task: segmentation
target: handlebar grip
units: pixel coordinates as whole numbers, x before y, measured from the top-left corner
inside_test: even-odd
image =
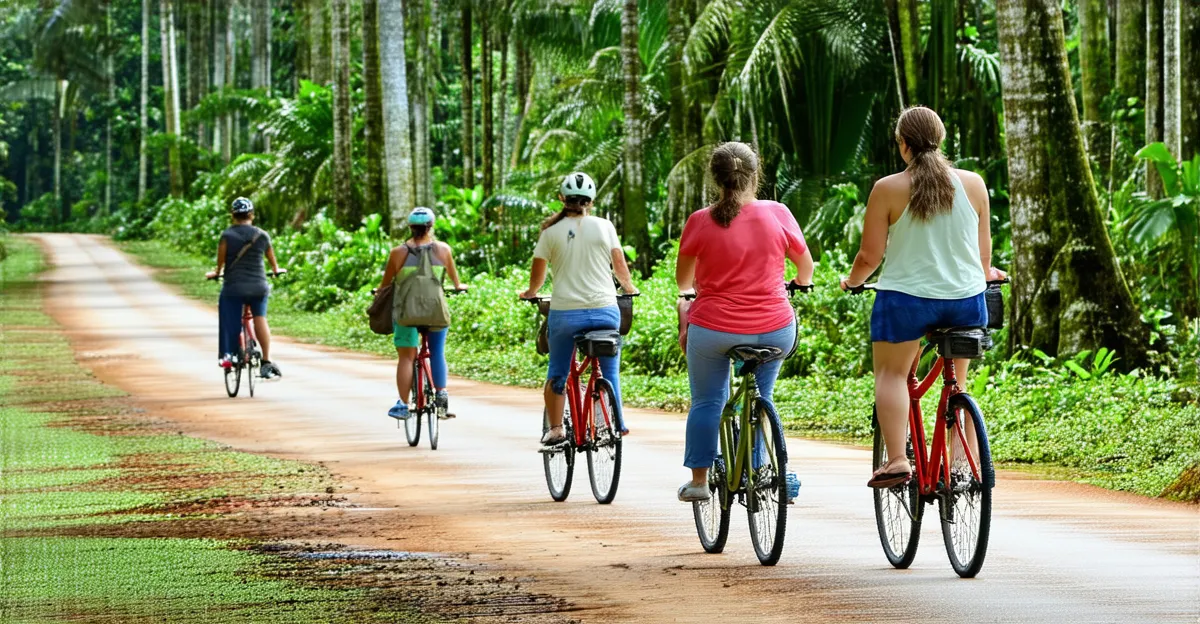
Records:
[[[803,285],[797,284],[791,281],[789,281],[784,283],[789,296],[793,295],[797,292],[809,293],[814,291],[814,284]]]

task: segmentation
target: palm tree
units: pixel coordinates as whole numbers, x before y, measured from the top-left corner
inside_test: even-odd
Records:
[[[150,0],[141,0],[142,16],[140,45],[141,49],[140,62],[140,75],[141,79],[139,101],[139,154],[138,177],[138,201],[142,202],[145,198],[147,179],[147,152],[146,148],[148,129],[148,113],[149,67],[149,40]]]
[[[386,161],[388,208],[392,232],[402,232],[404,221],[413,206],[413,166],[405,51],[405,33],[404,12],[401,0],[380,0],[379,30],[390,35],[381,39],[380,49],[384,119],[384,153]]]
[[[352,173],[352,123],[350,89],[350,52],[349,15],[347,0],[332,0],[332,12],[334,87],[333,126],[334,200],[337,217],[344,228],[356,226],[362,218],[353,194]]]
[[[638,29],[638,0],[625,0],[622,15],[621,53],[625,87],[624,110],[624,152],[622,164],[623,217],[622,222],[625,238],[632,244],[638,255],[636,259],[644,274],[648,274],[653,258],[648,234],[643,165],[643,141],[642,112],[639,94],[639,80],[641,69]]]
[[[474,184],[474,115],[473,92],[473,63],[472,8],[473,0],[461,0],[461,46],[460,50],[462,71],[461,85],[462,91],[462,148],[463,170],[463,188],[472,188]]]
[[[383,104],[380,65],[378,13],[379,5],[378,0],[363,0],[363,88],[365,100],[365,113],[364,117],[366,153],[365,203],[369,212],[386,213],[383,200],[384,188],[383,165],[384,140],[383,129]],[[393,32],[388,36],[396,36]]]
[[[169,139],[168,156],[171,196],[182,197],[184,188],[179,140],[181,136],[179,104],[179,89],[177,47],[174,20],[175,22],[173,0],[160,0],[160,17],[164,97],[164,110],[165,134]]]
[[[412,62],[413,74],[409,79],[412,111],[415,205],[430,206],[434,203],[431,169],[430,124],[430,74],[431,52],[429,40],[432,14],[429,0],[409,0],[408,4],[412,18],[407,23],[415,40],[416,58]]]

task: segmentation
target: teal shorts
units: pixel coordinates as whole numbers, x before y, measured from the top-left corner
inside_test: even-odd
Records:
[[[418,348],[420,344],[420,336],[416,327],[401,326],[393,322],[393,343],[396,348]]]

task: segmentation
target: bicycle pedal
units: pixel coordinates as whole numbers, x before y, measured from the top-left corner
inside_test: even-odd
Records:
[[[569,447],[569,441],[564,440],[564,441],[551,445],[542,445],[538,452],[543,454],[548,453],[554,453],[566,451]]]
[[[456,414],[449,412],[439,415],[439,419],[444,420],[456,419]]]

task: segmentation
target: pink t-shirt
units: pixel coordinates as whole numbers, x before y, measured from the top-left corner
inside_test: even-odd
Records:
[[[743,206],[728,228],[721,227],[712,217],[708,207],[690,215],[681,237],[680,255],[696,256],[695,287],[698,296],[690,310],[688,322],[711,330],[740,334],[760,334],[782,329],[794,320],[794,313],[784,288],[784,263],[787,251],[804,253],[806,244],[799,225],[787,207],[777,202],[758,200]]]

